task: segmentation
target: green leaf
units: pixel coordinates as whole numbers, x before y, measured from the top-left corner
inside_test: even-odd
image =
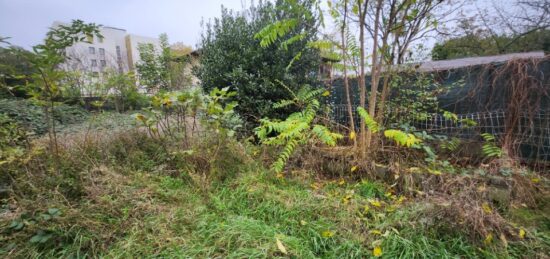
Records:
[[[358,106],[357,111],[360,117],[364,119],[365,123],[369,129],[370,130],[374,133],[378,132],[379,130],[379,126],[377,122],[373,119],[363,107],[359,107]]]
[[[53,216],[56,216],[61,214],[60,210],[56,208],[49,208],[48,211],[49,214]]]

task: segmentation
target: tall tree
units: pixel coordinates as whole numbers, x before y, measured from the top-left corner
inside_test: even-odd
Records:
[[[550,51],[550,0],[517,0],[511,3],[494,2],[484,8],[479,7],[468,12],[472,14],[460,16],[455,26],[451,27],[449,31],[444,31],[442,41],[436,44],[432,52],[432,58],[436,60],[474,56],[493,55],[516,52],[522,52],[536,50]]]
[[[159,46],[158,48],[152,44],[148,43],[143,44],[139,44],[138,48],[140,60],[136,65],[136,69],[138,74],[139,83],[147,87],[148,91],[169,90],[171,86],[171,75],[170,71],[171,53],[167,35],[164,33],[159,36]]]
[[[367,19],[362,25],[366,28],[372,38],[371,85],[371,89],[369,99],[369,107],[368,112],[371,118],[381,121],[385,110],[385,102],[388,97],[391,78],[394,65],[402,64],[406,59],[412,44],[434,30],[437,25],[438,18],[436,14],[439,8],[443,5],[444,1],[440,0],[426,0],[422,1],[408,0],[391,0],[383,1],[379,0],[369,5]],[[372,142],[372,132],[369,130],[366,135],[366,147],[370,146]],[[382,87],[383,87],[381,96],[377,95],[381,78],[383,78]]]
[[[354,146],[356,146],[357,140],[356,142],[355,122],[353,114],[353,104],[351,98],[351,93],[349,81],[348,76],[348,57],[351,55],[348,52],[348,48],[347,43],[349,39],[347,36],[349,32],[348,25],[348,15],[349,9],[348,4],[349,0],[341,0],[343,1],[328,2],[331,14],[334,20],[335,19],[340,31],[340,44],[342,65],[342,69],[347,107],[347,111],[349,119],[350,139],[354,142]]]
[[[359,36],[360,46],[359,50],[360,52],[359,63],[360,68],[359,79],[358,83],[360,90],[360,107],[365,107],[366,103],[366,94],[365,71],[365,30],[364,26],[366,18],[367,12],[367,8],[369,4],[369,0],[357,0],[357,11],[359,18]],[[366,127],[365,118],[361,117],[360,128],[360,151],[361,157],[364,157],[367,147],[367,131]]]

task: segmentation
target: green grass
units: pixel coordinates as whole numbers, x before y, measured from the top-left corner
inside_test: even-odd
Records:
[[[382,258],[494,258],[543,257],[550,249],[547,229],[537,227],[536,222],[544,219],[539,212],[529,213],[519,210],[514,217],[523,226],[528,227],[528,240],[510,240],[506,248],[496,239],[492,246],[470,239],[462,229],[450,229],[435,222],[429,212],[430,207],[421,200],[392,194],[385,184],[366,179],[352,182],[342,180],[321,180],[312,177],[278,178],[253,159],[240,158],[235,146],[228,145],[227,150],[219,153],[220,160],[199,168],[193,165],[193,159],[176,158],[160,144],[135,132],[119,135],[104,144],[99,143],[62,153],[61,166],[62,174],[52,173],[48,166],[32,167],[35,161],[26,166],[29,171],[47,169],[47,174],[14,174],[18,181],[16,192],[17,203],[4,202],[0,211],[0,257],[15,258],[101,257],[112,258],[270,258],[279,257],[302,258],[370,258],[374,247],[378,246],[383,250]],[[29,242],[38,232],[50,236],[43,243]],[[43,215],[50,209],[59,209],[61,215],[46,219]],[[25,223],[21,230],[10,227],[14,221]],[[208,156],[208,152],[197,148],[196,156]],[[287,255],[277,246],[277,239],[285,247]]]
[[[63,216],[43,226],[56,235],[53,240],[42,245],[37,245],[26,242],[15,243],[15,250],[10,252],[17,257],[79,257],[92,256],[121,258],[134,257],[219,258],[269,258],[286,256],[277,248],[276,239],[280,240],[292,258],[365,258],[371,255],[372,243],[379,240],[385,258],[436,258],[499,257],[483,251],[463,237],[447,235],[412,225],[418,207],[404,205],[394,212],[376,212],[385,216],[376,218],[364,216],[357,212],[368,201],[360,195],[355,195],[349,203],[343,204],[341,197],[357,186],[330,184],[316,191],[307,183],[291,180],[281,180],[273,178],[266,172],[244,172],[232,180],[217,184],[214,188],[206,192],[194,187],[186,178],[133,172],[126,175],[107,170],[96,183],[95,196],[88,200],[84,199],[74,208],[66,207],[61,204],[42,204],[44,208],[53,206],[61,209]],[[368,232],[375,229],[388,232],[384,235],[376,235]],[[333,233],[332,237],[322,236],[326,231]],[[30,237],[20,236],[21,241]],[[402,224],[409,221],[411,225]]]

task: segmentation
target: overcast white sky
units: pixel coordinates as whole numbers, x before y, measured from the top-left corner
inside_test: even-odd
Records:
[[[40,43],[53,21],[61,21],[68,22],[73,19],[79,19],[104,25],[126,29],[128,33],[154,37],[165,31],[168,35],[171,43],[179,41],[194,47],[200,38],[202,29],[200,25],[202,18],[207,19],[220,16],[222,4],[230,9],[241,10],[243,6],[242,2],[247,4],[250,0],[0,0],[0,37],[11,37],[10,43],[27,48]]]

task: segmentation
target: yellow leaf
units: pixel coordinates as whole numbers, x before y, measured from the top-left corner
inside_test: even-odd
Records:
[[[373,206],[377,207],[381,207],[381,203],[379,201],[375,200],[370,200],[369,203]]]
[[[322,237],[327,238],[329,238],[335,235],[334,234],[332,231],[328,230],[323,232],[322,233]]]
[[[490,232],[486,237],[484,241],[484,242],[486,245],[491,243],[493,239],[493,236]]]
[[[436,170],[428,169],[428,172],[435,175],[440,175],[443,173],[439,170]]]
[[[282,243],[277,237],[276,240],[276,244],[281,253],[286,254],[284,255],[288,254],[286,249]]]
[[[345,183],[346,182],[342,179],[341,179],[338,184],[340,185],[344,185]]]
[[[357,166],[352,166],[351,168],[351,172],[355,172],[357,170]]]
[[[327,91],[324,91],[322,94],[322,96],[326,96],[325,97],[330,95],[330,93],[327,89]]]
[[[352,194],[348,194],[342,198],[342,202],[345,204],[348,204],[351,199],[352,199],[353,195]]]
[[[285,176],[281,173],[277,173],[276,177],[280,179],[284,177]]]
[[[307,222],[303,220],[302,221],[301,219],[300,224],[303,226],[307,225]]]
[[[364,208],[364,213],[368,213],[370,209],[371,208],[367,205],[365,205]]]
[[[380,246],[376,246],[373,250],[373,256],[378,257],[380,257],[382,254],[382,250]]]
[[[482,205],[482,209],[483,209],[485,213],[490,214],[492,213],[492,209],[487,203],[483,203]]]
[[[540,178],[533,178],[530,180],[534,183],[539,183],[540,182]]]
[[[519,231],[519,235],[520,239],[524,239],[526,234],[526,231],[524,229],[520,229]]]
[[[403,196],[400,196],[397,201],[399,203],[401,203],[405,200],[407,199]]]
[[[320,184],[316,183],[313,183],[309,186],[313,189],[316,190],[320,189],[321,185],[320,187]]]
[[[145,121],[145,116],[141,114],[138,114],[136,117],[137,119],[141,121]]]
[[[352,140],[354,140],[356,136],[356,135],[355,131],[351,131],[349,135],[349,139]]]
[[[379,235],[383,234],[380,232],[382,231],[377,230],[373,230],[369,232],[372,234]]]

